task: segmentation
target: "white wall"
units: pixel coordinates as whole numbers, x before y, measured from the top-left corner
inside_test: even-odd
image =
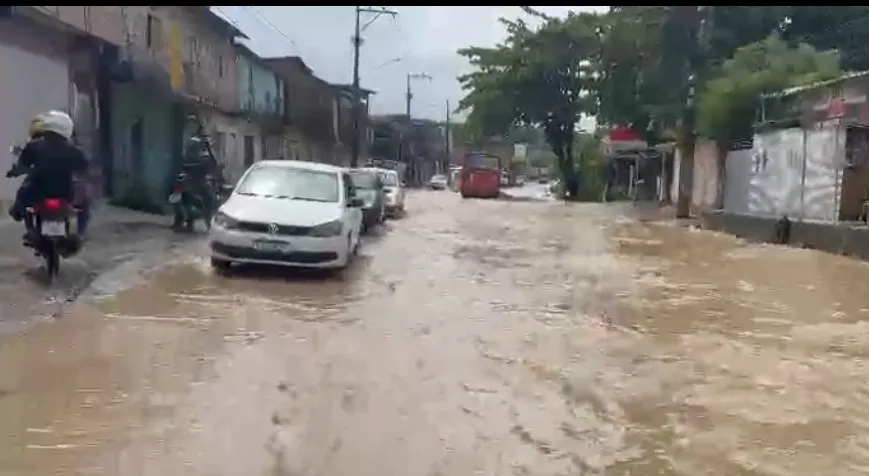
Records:
[[[749,151],[732,151],[728,154],[725,196],[725,210],[729,212],[767,216],[778,216],[786,214],[791,217],[812,220],[832,221],[836,219],[841,175],[840,169],[844,152],[844,132],[832,126],[805,131],[795,128],[755,134],[753,148]],[[805,170],[805,191],[801,184],[804,166]]]

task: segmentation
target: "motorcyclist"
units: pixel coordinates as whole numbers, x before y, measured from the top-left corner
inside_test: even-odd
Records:
[[[215,198],[222,185],[222,174],[219,164],[213,154],[209,138],[202,132],[201,128],[189,139],[182,157],[181,169],[192,185],[193,191],[205,209],[210,210],[215,206]]]
[[[76,200],[74,182],[75,175],[87,171],[88,161],[84,154],[71,140],[73,132],[73,122],[69,115],[60,111],[49,111],[35,117],[31,122],[30,131],[30,140],[20,151],[17,162],[6,175],[11,177],[28,174],[17,193],[15,202],[10,210],[10,215],[17,221],[24,219],[27,232],[25,239],[32,239],[33,227],[26,212],[27,208],[40,201],[49,198],[60,198],[72,204]],[[79,228],[78,233],[83,234],[85,230]]]

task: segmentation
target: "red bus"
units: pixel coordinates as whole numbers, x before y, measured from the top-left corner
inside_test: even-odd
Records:
[[[469,152],[465,154],[459,176],[460,183],[459,190],[463,198],[497,198],[500,193],[501,169],[501,161],[497,156],[483,152]]]

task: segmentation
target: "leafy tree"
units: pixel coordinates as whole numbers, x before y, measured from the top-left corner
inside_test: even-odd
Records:
[[[468,120],[487,132],[505,132],[512,126],[529,126],[542,128],[549,145],[558,159],[558,165],[566,184],[568,198],[576,198],[579,185],[578,178],[573,162],[573,146],[576,127],[583,114],[594,114],[596,101],[587,93],[594,90],[595,82],[593,68],[599,49],[597,16],[589,13],[572,13],[565,19],[549,17],[529,7],[521,7],[529,14],[544,21],[539,28],[533,28],[523,20],[500,20],[507,28],[508,36],[504,42],[492,48],[473,47],[460,50],[459,54],[468,58],[475,71],[459,79],[467,94],[460,103],[460,109],[470,109]]]
[[[757,110],[762,94],[836,77],[841,74],[838,55],[833,52],[820,52],[808,45],[789,46],[777,33],[762,41],[738,48],[734,55],[720,66],[705,85],[698,99],[698,130],[700,134],[715,141],[719,152],[717,163],[719,177],[716,204],[720,209],[723,205],[723,187],[726,176],[726,155],[735,142],[751,138]]]

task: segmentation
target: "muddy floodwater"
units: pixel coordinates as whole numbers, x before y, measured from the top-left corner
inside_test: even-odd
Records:
[[[693,230],[673,223],[636,221],[631,210],[619,205],[569,205],[553,202],[462,200],[452,192],[419,192],[409,195],[409,214],[368,239],[354,268],[333,278],[268,269],[242,269],[230,276],[214,276],[200,251],[177,258],[169,268],[113,295],[82,300],[62,318],[41,323],[22,336],[0,342],[0,475],[318,476],[617,475],[869,475],[869,369],[864,362],[869,342],[869,266],[818,252],[746,244],[728,236]]]

